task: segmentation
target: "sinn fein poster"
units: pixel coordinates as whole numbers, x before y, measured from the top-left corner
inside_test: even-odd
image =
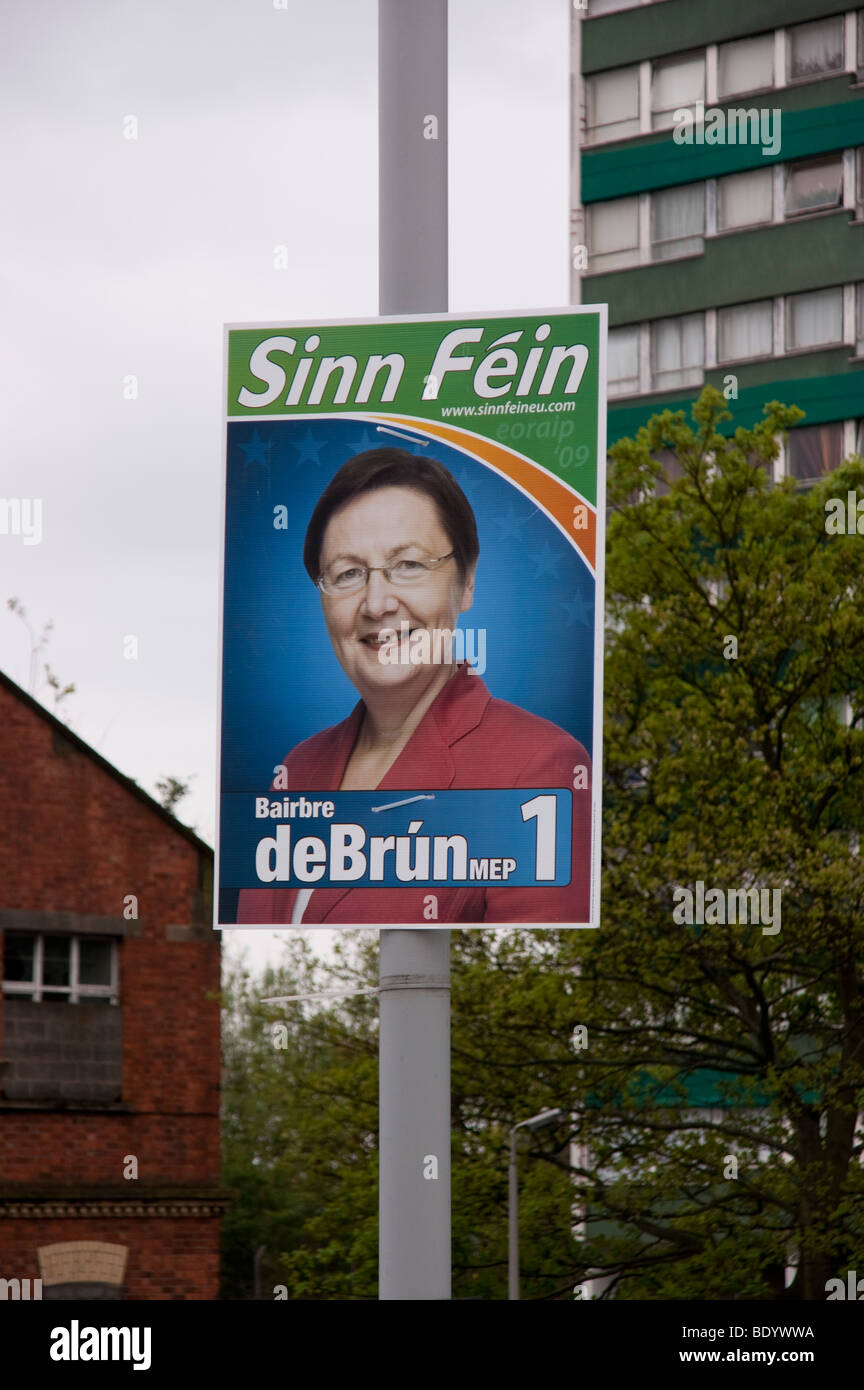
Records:
[[[605,306],[525,312],[229,327],[226,336],[225,514],[221,656],[221,751],[215,925],[444,927],[512,924],[594,926],[598,921],[605,468]]]

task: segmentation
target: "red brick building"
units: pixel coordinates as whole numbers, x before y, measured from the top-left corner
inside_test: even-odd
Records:
[[[218,1295],[219,1229],[226,1198],[219,1186],[220,938],[212,929],[212,850],[11,681],[0,673],[0,1280],[42,1280],[42,1298],[215,1299]]]

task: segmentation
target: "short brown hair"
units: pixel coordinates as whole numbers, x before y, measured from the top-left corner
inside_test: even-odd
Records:
[[[317,502],[306,532],[303,555],[304,566],[315,584],[320,576],[320,556],[326,526],[335,512],[362,494],[387,487],[405,487],[427,495],[436,506],[442,526],[448,534],[461,579],[465,580],[480,551],[474,513],[462,489],[447,468],[437,460],[397,448],[383,447],[366,451],[347,460],[327,486]]]

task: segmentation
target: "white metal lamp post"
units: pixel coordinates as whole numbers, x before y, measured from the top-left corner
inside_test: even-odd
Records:
[[[509,1232],[508,1253],[508,1301],[519,1300],[519,1242],[518,1219],[518,1175],[517,1138],[519,1129],[527,1129],[533,1132],[553,1125],[565,1118],[565,1112],[560,1109],[549,1109],[518,1123],[510,1129],[509,1184],[508,1213]]]

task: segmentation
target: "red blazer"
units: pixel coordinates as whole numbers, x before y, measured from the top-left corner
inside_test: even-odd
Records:
[[[569,885],[558,887],[483,886],[457,887],[315,888],[300,925],[394,925],[442,923],[581,922],[588,921],[591,843],[590,760],[583,746],[561,728],[510,703],[492,697],[482,680],[463,665],[442,689],[400,755],[379,784],[377,790],[546,787],[572,789],[575,766],[588,768],[587,788],[573,791],[572,878]],[[337,791],[356,739],[364,708],[361,700],[347,719],[301,743],[284,759],[289,791]],[[241,924],[290,924],[298,889],[242,889],[236,919]],[[430,916],[429,897],[436,899],[437,916]]]

